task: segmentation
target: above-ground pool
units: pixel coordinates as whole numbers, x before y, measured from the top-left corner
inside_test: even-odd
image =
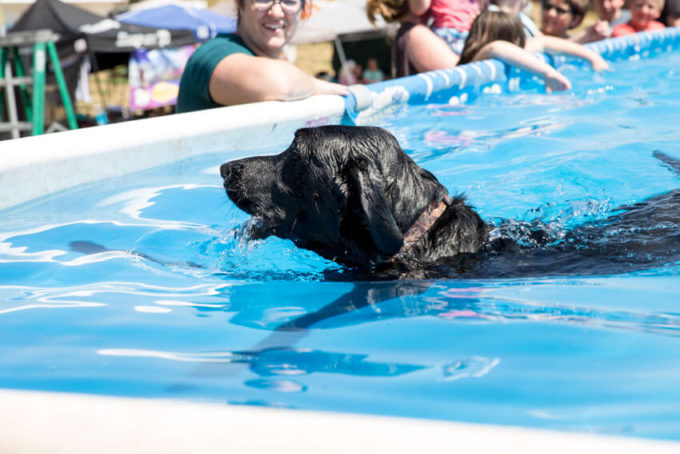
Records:
[[[293,408],[403,416],[680,440],[680,268],[674,257],[648,267],[638,261],[614,274],[570,273],[564,276],[379,282],[327,281],[324,273],[339,266],[276,237],[250,242],[241,233],[249,217],[226,198],[217,169],[225,155],[212,153],[140,172],[67,190],[0,211],[0,387],[142,397],[156,397]],[[652,156],[656,150],[680,159],[680,53],[676,51],[647,58],[615,61],[611,72],[596,74],[572,65],[561,66],[575,87],[570,92],[545,95],[536,81],[526,81],[519,92],[483,94],[465,103],[402,104],[368,122],[391,130],[415,162],[434,173],[452,194],[463,193],[486,220],[540,221],[558,232],[611,215],[618,208],[680,187],[680,176]],[[281,152],[293,138],[285,133],[277,146],[257,150],[264,155]],[[663,225],[663,229],[678,237],[679,225]]]

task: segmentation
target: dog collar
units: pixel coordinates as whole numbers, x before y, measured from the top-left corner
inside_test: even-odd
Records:
[[[429,230],[450,204],[451,200],[448,196],[444,196],[441,202],[435,206],[431,205],[425,210],[421,214],[404,235],[404,240],[403,245],[397,255],[400,255],[406,252]]]

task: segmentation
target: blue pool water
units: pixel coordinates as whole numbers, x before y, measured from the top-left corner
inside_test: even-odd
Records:
[[[226,199],[217,170],[223,155],[204,155],[160,168],[63,192],[2,212],[0,231],[0,387],[179,399],[419,417],[655,438],[680,439],[680,265],[674,263],[612,275],[386,282],[328,282],[322,273],[338,266],[279,238],[249,243],[239,233],[248,216]],[[374,122],[391,130],[418,164],[432,171],[452,193],[464,192],[485,219],[539,220],[562,229],[608,216],[617,207],[680,187],[680,177],[651,156],[656,149],[680,159],[680,52],[644,60],[615,62],[613,72],[601,75],[564,67],[575,88],[572,92],[546,95],[530,83],[522,93],[482,95],[469,105],[402,106],[390,116]],[[260,151],[269,154],[284,150],[291,138],[281,136],[280,147]],[[296,330],[275,330],[285,324],[297,326]]]

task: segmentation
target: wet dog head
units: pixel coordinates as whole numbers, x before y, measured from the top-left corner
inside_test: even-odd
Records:
[[[404,241],[404,234],[429,204],[440,202],[447,192],[431,173],[417,166],[403,151],[394,137],[384,129],[371,127],[327,126],[298,130],[290,147],[279,155],[247,158],[226,163],[220,167],[227,194],[236,205],[259,220],[261,225],[252,233],[254,237],[276,236],[293,240],[298,246],[312,250],[329,259],[352,266],[368,266],[380,263],[400,250]]]

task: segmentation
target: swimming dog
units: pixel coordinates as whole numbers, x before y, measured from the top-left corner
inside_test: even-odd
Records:
[[[507,276],[559,274],[600,274],[654,266],[667,262],[680,254],[680,191],[672,191],[628,207],[621,207],[615,215],[602,221],[583,224],[557,238],[539,223],[530,228],[531,247],[501,234],[490,239],[491,228],[461,196],[451,196],[433,174],[417,165],[402,149],[394,136],[385,129],[375,127],[326,126],[298,130],[290,146],[279,155],[247,158],[224,163],[220,170],[227,196],[240,208],[256,218],[249,235],[256,240],[272,235],[291,240],[299,247],[312,250],[326,258],[373,276],[420,278],[450,276]],[[680,163],[659,151],[656,158],[680,173]]]

